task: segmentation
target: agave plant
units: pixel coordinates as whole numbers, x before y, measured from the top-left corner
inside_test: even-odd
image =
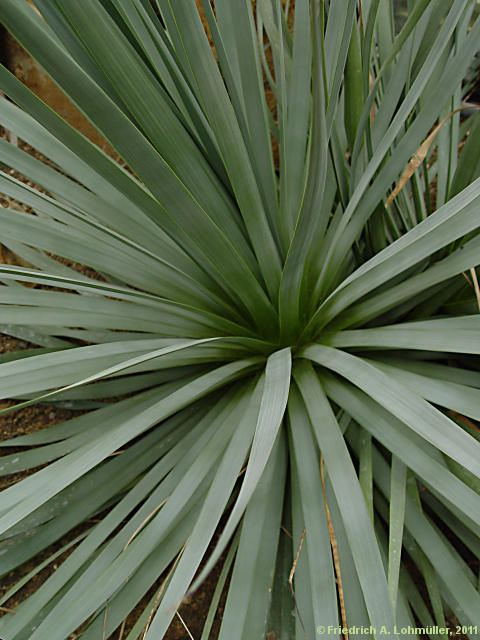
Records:
[[[398,27],[393,2],[374,0],[298,0],[290,6],[277,0],[204,0],[201,14],[193,0],[34,0],[1,0],[0,19],[107,140],[122,162],[112,159],[37,98],[3,67],[0,71],[0,124],[42,153],[48,164],[0,139],[0,162],[25,176],[35,188],[3,171],[2,192],[26,206],[1,210],[1,240],[26,266],[0,265],[1,331],[32,342],[33,348],[1,356],[0,389],[8,413],[38,402],[82,410],[81,414],[45,429],[3,441],[2,475],[33,470],[3,491],[0,506],[0,574],[6,574],[57,542],[56,551],[3,595],[0,635],[7,640],[63,640],[79,629],[83,638],[163,638],[180,605],[220,560],[222,566],[201,639],[207,640],[221,594],[226,591],[220,640],[339,638],[345,626],[351,638],[448,637],[447,627],[472,639],[479,636],[478,560],[480,556],[480,372],[480,295],[475,269],[480,257],[480,116],[461,111],[465,77],[479,47],[480,25],[473,0],[410,1]],[[18,590],[58,556],[64,560],[34,593],[9,612]],[[132,629],[122,623],[141,600],[144,608]]]

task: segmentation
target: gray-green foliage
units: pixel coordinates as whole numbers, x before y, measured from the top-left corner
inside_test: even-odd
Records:
[[[127,638],[133,640],[149,624],[146,640],[163,637],[185,593],[195,589],[228,547],[224,568],[202,638],[207,639],[222,586],[228,584],[220,640],[254,640],[272,631],[282,640],[315,636],[339,638],[338,626],[373,627],[372,637],[396,636],[395,627],[441,625],[454,618],[467,627],[479,624],[478,560],[480,556],[480,443],[474,420],[480,419],[480,317],[472,270],[480,261],[479,115],[455,113],[443,126],[421,166],[391,203],[386,201],[411,158],[436,123],[463,104],[463,86],[480,42],[480,24],[473,0],[409,0],[407,15],[395,16],[394,2],[374,0],[296,0],[293,10],[276,0],[227,0],[201,1],[216,52],[214,56],[194,0],[144,0],[34,0],[38,13],[24,0],[1,0],[0,19],[110,143],[131,171],[125,170],[39,100],[4,68],[0,68],[0,123],[52,161],[47,165],[4,140],[0,140],[1,188],[6,195],[29,206],[28,214],[11,207],[0,212],[1,241],[31,267],[0,265],[0,328],[4,333],[30,340],[37,348],[0,357],[0,394],[22,407],[39,401],[90,411],[55,426],[3,442],[2,475],[43,467],[2,492],[0,507],[0,575],[20,566],[85,521],[95,522],[65,547],[74,550],[36,592],[0,620],[0,635],[9,640],[63,640],[82,624],[84,640],[110,636],[155,582],[170,569],[160,597],[154,597]],[[341,578],[336,575],[326,505],[334,532]],[[0,600],[1,606],[42,568],[41,564]],[[88,265],[102,277],[79,274],[67,261]],[[43,188],[41,192],[12,177],[10,167]],[[302,539],[293,581],[295,605],[287,580]],[[414,564],[427,588],[419,588],[410,574]],[[346,616],[340,614],[338,587],[342,586]],[[473,556],[463,556],[449,531]],[[371,638],[357,629],[351,640]]]

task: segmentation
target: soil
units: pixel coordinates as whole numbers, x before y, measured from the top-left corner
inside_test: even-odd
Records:
[[[9,33],[4,33],[4,50],[8,58],[7,63],[10,70],[38,96],[42,99],[73,126],[84,133],[91,140],[105,151],[111,151],[110,147],[83,114],[73,106],[71,102],[44,72],[41,68],[25,51]]]

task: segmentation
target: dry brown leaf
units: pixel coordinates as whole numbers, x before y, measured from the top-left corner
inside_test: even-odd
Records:
[[[477,304],[480,312],[480,288],[475,268],[473,266],[470,270],[470,272],[472,277],[473,285],[477,301]]]
[[[157,512],[168,500],[168,496],[158,504],[155,508],[140,524],[131,536],[125,545],[123,551],[130,545],[133,540],[144,527]]]
[[[462,414],[459,413],[453,410],[448,410],[448,414],[456,418],[456,419],[477,432],[480,433],[480,428],[471,420]]]
[[[433,141],[440,130],[446,123],[447,121],[457,113],[468,107],[460,107],[449,114],[437,125],[413,155],[409,163],[402,174],[399,181],[385,203],[388,207],[394,199],[423,162]]]
[[[330,542],[331,545],[338,592],[342,625],[343,629],[347,629],[346,611],[339,559],[338,550],[338,546],[330,513],[326,497],[324,475],[324,470],[323,457],[321,454],[320,459],[320,466],[322,489],[323,494],[328,527]],[[344,636],[345,640],[349,640],[348,631],[345,631]]]
[[[306,632],[302,617],[298,606],[293,586],[293,578],[295,574],[296,568],[305,537],[306,529],[304,528],[302,533],[295,557],[289,576],[288,581],[290,588],[295,607],[299,620],[301,627],[306,635]]]
[[[187,540],[178,554],[166,577],[162,583],[156,597],[148,619],[143,632],[142,640],[144,640],[147,634],[154,616],[156,612],[159,602],[167,584],[177,565],[188,543],[188,538]]]

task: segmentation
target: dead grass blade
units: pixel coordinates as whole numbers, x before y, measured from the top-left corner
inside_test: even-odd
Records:
[[[399,181],[385,203],[384,205],[388,207],[391,203],[422,163],[426,156],[430,147],[439,131],[455,114],[467,108],[464,106],[456,109],[447,115],[431,132],[413,155],[409,163],[402,174]]]
[[[161,585],[151,610],[142,636],[142,640],[145,640],[147,633],[152,621],[158,606],[159,602],[168,582],[178,563],[188,542],[188,538],[187,540],[178,554],[167,575]]]
[[[122,623],[119,634],[119,636],[118,640],[122,640],[123,638],[125,628],[127,619],[125,618]]]
[[[153,511],[144,519],[131,536],[125,545],[122,551],[125,551],[132,541],[149,521],[167,501],[168,497],[158,504]]]
[[[288,581],[290,588],[295,607],[300,623],[306,638],[307,636],[306,631],[296,598],[293,586],[293,580],[301,550],[303,545],[306,529],[304,528],[301,536],[298,548],[296,554],[289,576]]]
[[[177,610],[176,614],[180,621],[182,625],[186,631],[190,639],[191,640],[195,640],[193,636],[187,626],[183,619],[178,611]]]
[[[107,598],[106,603],[104,618],[103,625],[102,640],[105,640],[106,638],[106,630],[107,618],[109,606],[109,598],[108,600]]]
[[[473,267],[471,268],[470,269],[470,273],[472,277],[473,285],[479,310],[480,312],[480,288],[475,268]]]
[[[347,629],[347,624],[345,603],[344,596],[338,552],[338,547],[333,525],[326,497],[324,474],[323,456],[321,454],[320,459],[320,466],[322,489],[327,519],[328,528],[336,578],[342,624],[343,629]],[[345,631],[344,636],[345,640],[349,640],[348,631]]]
[[[460,422],[467,426],[478,433],[480,433],[480,427],[478,427],[475,423],[465,416],[457,412],[452,410],[448,410],[448,414],[455,418]]]

